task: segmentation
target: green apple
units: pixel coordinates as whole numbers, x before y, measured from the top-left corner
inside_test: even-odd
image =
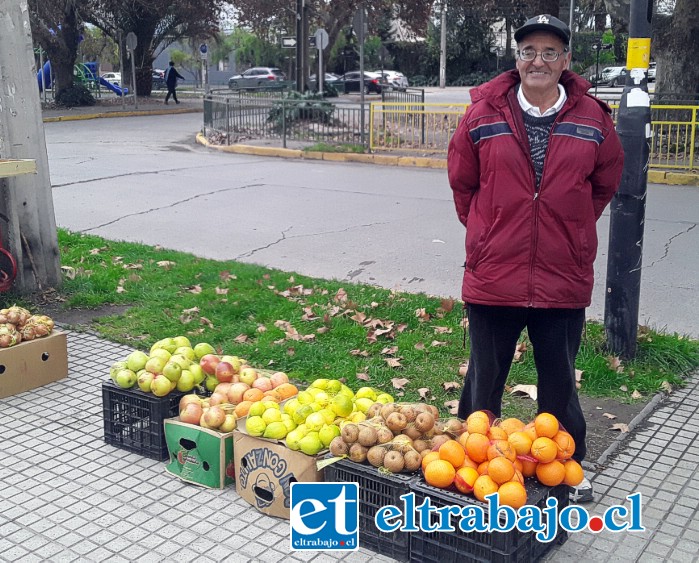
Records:
[[[305,421],[306,425],[310,431],[318,431],[326,424],[324,416],[319,412],[314,412],[307,417]]]
[[[329,424],[322,427],[319,432],[319,437],[324,446],[328,447],[330,443],[335,437],[340,436],[341,432],[338,426],[334,424]]]
[[[352,399],[343,394],[337,394],[332,400],[329,405],[329,407],[337,416],[342,417],[347,417],[352,413],[354,409],[354,405]]]
[[[382,403],[383,404],[387,404],[395,402],[393,397],[390,394],[386,393],[381,393],[376,397],[376,402]]]
[[[258,372],[254,368],[248,367],[240,370],[239,375],[239,381],[247,384],[252,386],[253,382],[258,378]]]
[[[199,364],[193,363],[188,367],[188,371],[194,376],[195,385],[199,385],[205,380],[206,376],[205,372],[204,372]]]
[[[197,343],[193,348],[196,358],[200,359],[204,356],[210,354],[215,354],[215,349],[211,344],[207,343]]]
[[[168,395],[172,389],[172,382],[167,378],[163,375],[156,375],[151,383],[151,392],[158,397],[162,397]]]
[[[183,392],[188,392],[192,390],[195,386],[194,377],[189,370],[182,370],[181,374],[177,382],[176,389]]]
[[[320,440],[318,432],[312,431],[305,436],[298,442],[299,448],[304,454],[313,456],[318,454],[324,447],[322,441]]]
[[[182,371],[182,367],[177,363],[173,361],[168,361],[164,367],[162,372],[164,376],[168,378],[170,381],[177,382],[181,376]]]
[[[376,401],[372,399],[364,397],[362,398],[356,398],[355,403],[357,410],[365,414],[369,409]]]
[[[140,390],[144,392],[151,392],[151,384],[155,376],[153,373],[151,373],[144,369],[140,371],[137,375],[137,383]]]
[[[214,391],[219,382],[214,376],[206,376],[204,383],[205,388],[210,392]]]
[[[150,358],[158,357],[163,359],[167,362],[170,358],[172,354],[167,350],[162,348],[155,348],[157,349],[152,350],[150,354]]]
[[[114,382],[116,377],[116,376],[119,371],[125,369],[129,369],[126,361],[116,361],[110,368],[110,377]]]
[[[127,367],[135,373],[139,371],[144,368],[149,358],[149,356],[143,352],[138,350],[129,354],[126,359]]]
[[[181,348],[184,347],[188,348],[192,348],[190,340],[187,337],[180,335],[178,336],[177,336],[172,339],[174,342],[177,348]]]
[[[149,372],[157,375],[162,373],[165,366],[168,361],[158,356],[152,357],[147,361],[145,365],[145,369]]]
[[[125,389],[129,389],[135,385],[137,381],[137,377],[134,371],[127,369],[123,369],[118,371],[115,378],[116,384],[120,387]]]
[[[180,354],[173,354],[169,361],[171,362],[175,362],[180,365],[183,370],[188,368],[193,362],[185,356]]]
[[[179,355],[183,356],[189,360],[193,361],[197,360],[194,350],[190,347],[179,347],[174,351],[174,355]]]
[[[238,356],[225,355],[221,357],[221,361],[227,362],[231,364],[235,373],[239,372],[242,365],[243,365],[243,362]]]
[[[355,399],[366,398],[372,399],[372,403],[376,401],[377,393],[373,388],[369,387],[363,387],[358,389],[354,396],[355,396]]]

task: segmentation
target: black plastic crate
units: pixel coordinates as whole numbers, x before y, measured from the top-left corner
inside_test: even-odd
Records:
[[[111,381],[104,381],[102,387],[104,430],[104,439],[106,443],[157,460],[166,460],[169,456],[164,431],[164,419],[179,416],[179,402],[184,393],[175,390],[162,398],[149,393],[145,393],[136,388],[123,390]]]
[[[529,562],[536,561],[544,555],[555,545],[559,545],[567,541],[567,532],[559,527],[556,538],[547,544],[536,540],[534,532],[523,533],[516,529],[506,532],[464,532],[458,528],[457,520],[453,517],[452,525],[457,529],[453,532],[415,532],[410,534],[410,545],[411,561],[418,563],[453,563],[467,561],[498,563]],[[416,479],[410,487],[415,494],[415,505],[419,506],[428,496],[435,507],[452,506],[478,505],[487,509],[487,504],[479,501],[473,497],[459,493],[432,487],[420,479]],[[543,485],[534,479],[527,479],[525,484],[527,492],[527,504],[545,508],[547,498],[554,497],[558,499],[559,511],[569,505],[569,487],[563,484],[552,488]]]
[[[397,531],[393,533],[381,532],[376,528],[374,518],[379,508],[388,505],[402,506],[400,496],[409,493],[411,483],[417,479],[416,474],[387,474],[379,473],[378,469],[370,465],[365,465],[343,459],[325,467],[325,482],[357,482],[359,486],[359,524],[360,546],[374,551],[400,561],[410,561],[410,541],[409,534]]]

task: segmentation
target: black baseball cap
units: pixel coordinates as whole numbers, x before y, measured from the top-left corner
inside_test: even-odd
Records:
[[[526,35],[538,31],[543,31],[551,33],[557,36],[563,41],[565,45],[568,45],[570,40],[570,29],[563,21],[549,14],[541,14],[526,21],[523,26],[516,30],[514,36],[516,42],[521,42]]]

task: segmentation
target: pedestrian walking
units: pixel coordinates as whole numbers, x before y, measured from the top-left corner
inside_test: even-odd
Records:
[[[179,79],[184,80],[184,77],[180,75],[174,67],[174,62],[170,60],[168,69],[166,69],[165,74],[165,80],[167,87],[168,92],[167,92],[165,100],[166,106],[171,94],[176,104],[180,103],[177,99],[176,93],[177,81]]]
[[[598,247],[596,222],[620,185],[624,154],[607,104],[588,94],[591,84],[568,69],[572,57],[569,51],[570,31],[566,23],[546,13],[530,19],[514,33],[517,47],[515,68],[470,91],[472,102],[448,147],[448,175],[459,220],[466,228],[466,261],[464,265],[462,296],[469,322],[470,356],[458,413],[463,419],[476,410],[488,410],[500,417],[502,396],[518,340],[525,327],[532,345],[538,377],[538,411],[553,413],[576,441],[575,459],[580,463],[585,456],[586,425],[575,385],[575,361],[593,288],[593,265]],[[586,478],[570,496],[581,503],[592,499],[592,486]]]

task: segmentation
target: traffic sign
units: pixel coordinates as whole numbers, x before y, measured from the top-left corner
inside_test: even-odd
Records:
[[[135,50],[137,46],[137,37],[135,33],[130,31],[127,35],[125,40],[127,49],[131,51]]]
[[[203,43],[202,43],[199,48],[200,56],[202,60],[207,60],[208,58],[208,48],[207,44]]]
[[[297,40],[296,42],[296,37],[282,37],[281,44],[282,48],[295,48],[296,46]]]
[[[315,41],[315,47],[318,49],[326,49],[329,43],[329,35],[325,29],[320,28],[316,31],[314,35]]]

